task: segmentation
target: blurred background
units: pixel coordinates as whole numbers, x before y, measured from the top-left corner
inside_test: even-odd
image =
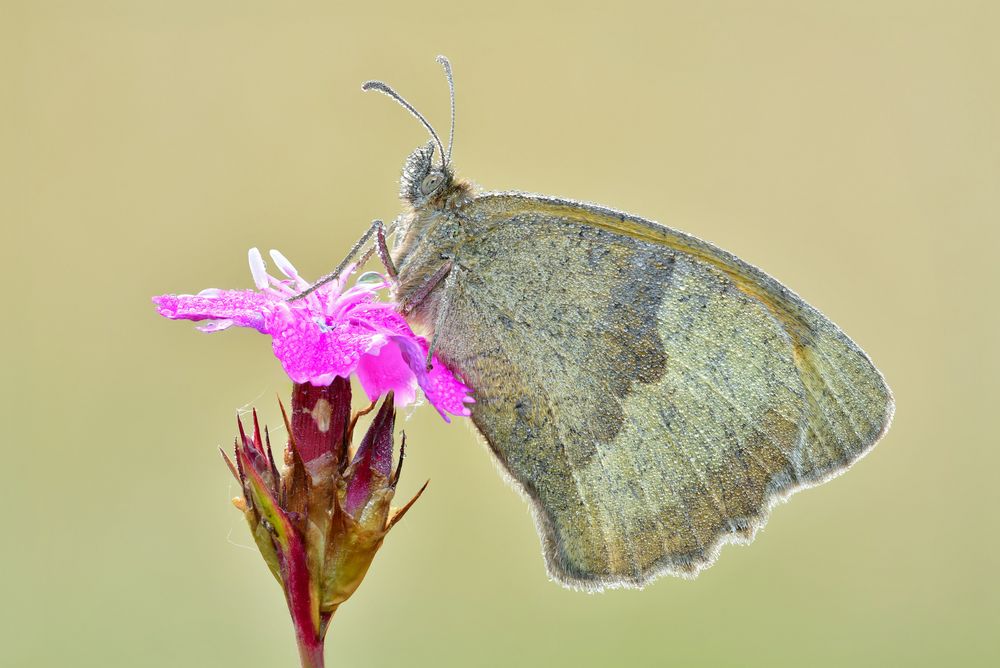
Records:
[[[369,77],[391,82],[446,133],[448,89],[433,56],[447,53],[454,65],[459,99],[454,164],[486,189],[519,189],[600,202],[697,234],[766,269],[832,318],[873,357],[897,394],[896,422],[884,441],[850,473],[778,507],[752,547],[731,547],[696,581],[661,579],[644,590],[587,595],[548,582],[527,505],[503,482],[465,424],[446,425],[425,405],[404,424],[412,447],[400,495],[431,479],[429,491],[387,541],[358,594],[336,615],[327,643],[330,666],[734,666],[997,665],[1000,594],[997,563],[997,248],[1000,207],[1000,10],[995,2],[764,2],[364,3],[225,1],[15,2],[0,0],[0,214],[7,295],[3,331],[3,535],[0,552],[0,664],[7,666],[296,666],[297,657],[284,602],[229,499],[238,492],[216,449],[233,441],[235,414],[253,405],[273,427],[280,422],[275,399],[290,389],[265,337],[243,330],[208,336],[156,316],[150,295],[252,285],[245,258],[248,247],[279,248],[310,278],[330,270],[372,219],[397,215],[397,178],[403,159],[427,136],[401,108],[359,87]]]

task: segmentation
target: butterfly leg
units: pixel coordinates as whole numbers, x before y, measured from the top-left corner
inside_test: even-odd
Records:
[[[450,272],[453,266],[453,261],[449,259],[440,266],[431,276],[427,278],[421,286],[407,297],[399,306],[399,310],[404,316],[409,314],[414,308],[424,301],[427,297]]]
[[[445,282],[443,292],[438,305],[437,315],[435,319],[435,326],[426,360],[428,369],[431,367],[431,361],[439,327],[443,321],[449,307],[452,290],[458,276],[458,269],[453,270],[454,264],[453,260],[449,259],[440,266],[423,284],[400,304],[399,310],[403,315],[407,315],[417,306],[424,301],[431,292],[444,280]]]
[[[354,245],[336,269],[314,282],[310,287],[291,298],[287,301],[296,301],[306,296],[322,286],[338,278],[345,269],[353,262],[355,258],[372,236],[376,234],[376,242],[374,247],[367,250],[356,260],[359,266],[365,263],[373,253],[377,252],[390,277],[395,278],[397,270],[391,260],[385,240],[386,236],[395,232],[397,225],[395,220],[386,231],[382,220],[374,220],[369,228]]]
[[[446,277],[442,295],[439,302],[433,331],[426,358],[426,366],[427,370],[431,370],[433,353],[436,346],[439,333],[444,325],[450,307],[455,285],[459,275],[460,269],[456,266]]]
[[[385,268],[386,272],[393,281],[397,278],[398,272],[392,260],[386,241],[387,232],[381,223],[376,229],[376,236],[375,249],[379,259]],[[388,234],[394,233],[397,223],[394,221],[390,227]]]

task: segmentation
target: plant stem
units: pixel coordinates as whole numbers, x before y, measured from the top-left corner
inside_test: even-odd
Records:
[[[324,643],[328,619],[326,615],[321,615],[321,625],[318,630],[312,620],[308,606],[296,605],[302,601],[296,597],[288,597],[289,608],[294,628],[301,661],[302,668],[324,668]]]
[[[313,589],[303,543],[295,531],[288,533],[287,546],[282,555],[282,572],[287,603],[294,628],[303,668],[324,668],[324,640],[326,632],[326,624],[318,609],[317,594]]]
[[[324,668],[324,642],[330,619],[334,616],[332,613],[321,613],[320,628],[316,633],[312,628],[311,622],[303,628],[295,621],[300,618],[293,613],[293,619],[302,668]]]
[[[303,668],[324,668],[324,640],[308,629],[300,629],[296,628],[296,634],[301,662]]]

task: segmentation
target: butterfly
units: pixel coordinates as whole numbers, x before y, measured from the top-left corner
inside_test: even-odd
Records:
[[[895,408],[892,392],[867,355],[830,320],[765,272],[703,240],[637,216],[588,203],[519,192],[482,192],[455,174],[451,161],[455,116],[454,84],[450,62],[440,56],[451,94],[451,126],[447,150],[427,119],[386,83],[371,80],[362,88],[386,93],[413,114],[432,136],[405,161],[399,191],[406,208],[388,230],[376,220],[338,269],[316,285],[339,274],[370,240],[390,276],[400,309],[411,324],[430,333],[432,350],[474,390],[471,420],[514,486],[530,501],[550,576],[573,588],[640,587],[661,574],[691,577],[713,563],[726,542],[750,542],[776,502],[840,474],[867,453],[888,429]],[[385,241],[389,231],[397,234],[391,251]]]

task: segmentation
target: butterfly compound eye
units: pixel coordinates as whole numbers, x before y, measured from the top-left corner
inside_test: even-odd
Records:
[[[438,173],[433,173],[428,175],[421,181],[420,190],[423,195],[429,195],[438,189],[444,180],[442,174]]]

